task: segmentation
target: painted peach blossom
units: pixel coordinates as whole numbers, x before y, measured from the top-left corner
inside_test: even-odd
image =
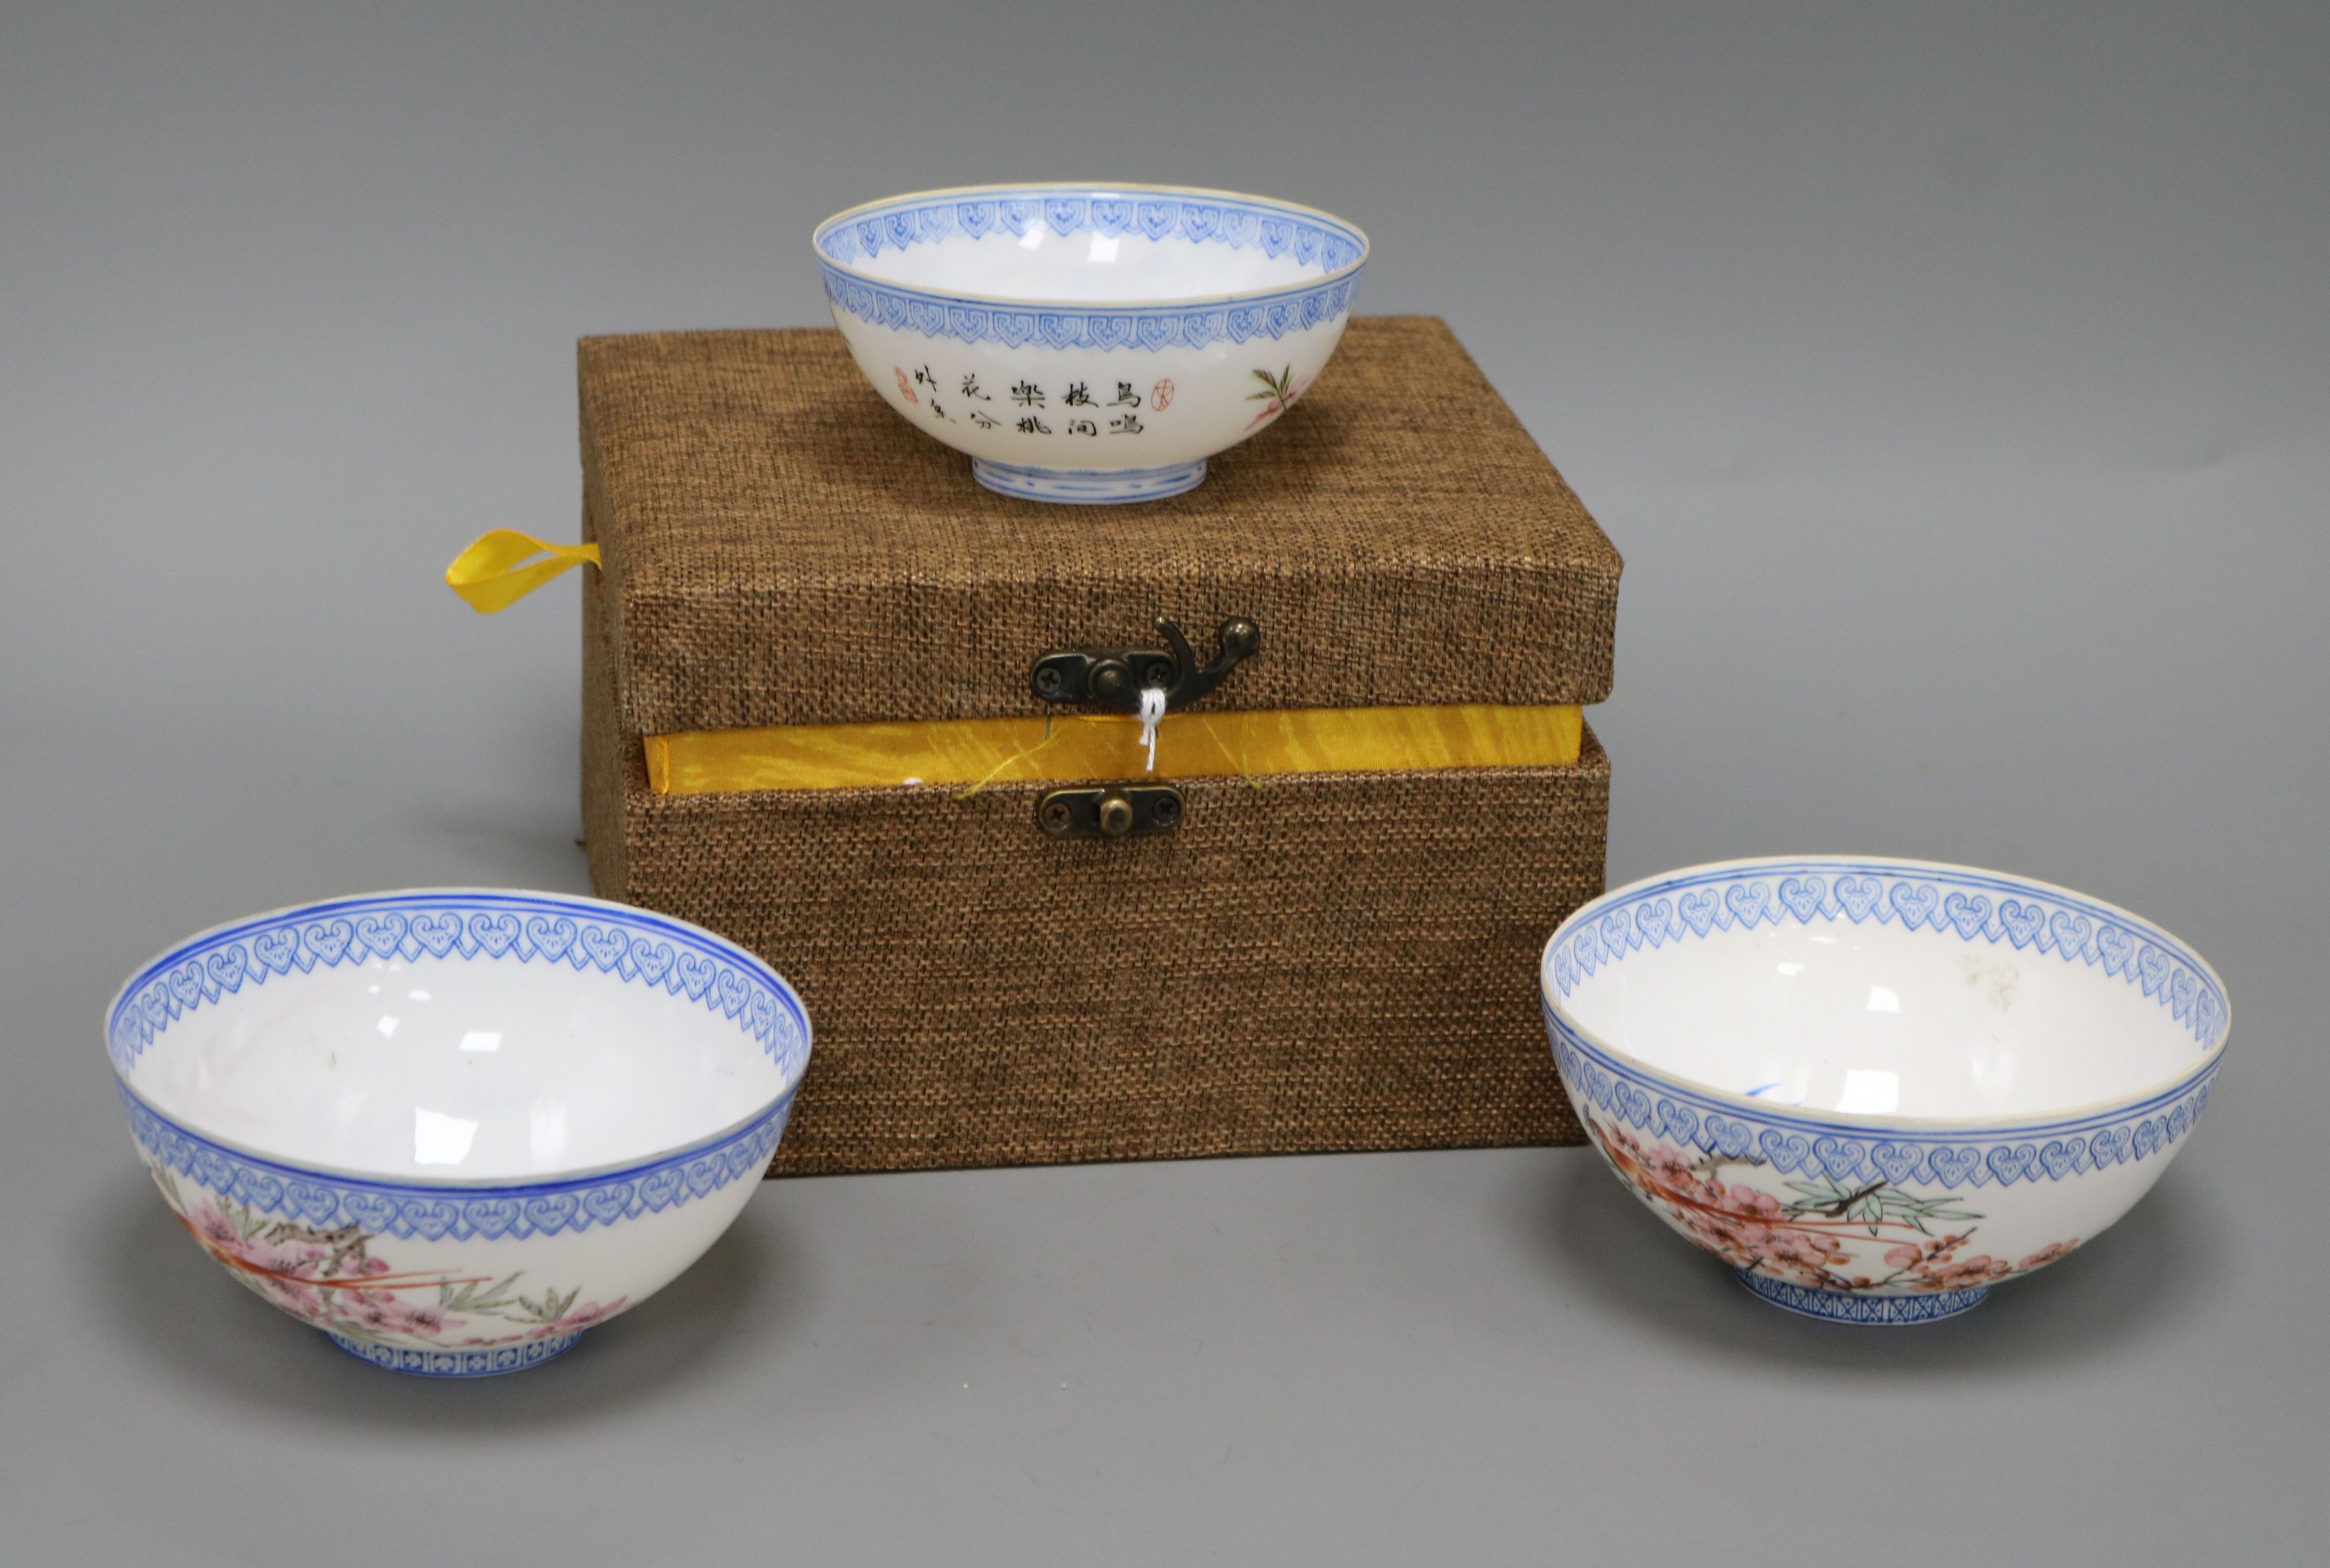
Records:
[[[327,1229],[268,1218],[248,1206],[204,1192],[190,1209],[171,1173],[156,1165],[148,1167],[166,1202],[191,1234],[242,1284],[298,1319],[359,1343],[428,1348],[453,1345],[491,1346],[575,1333],[620,1311],[627,1300],[577,1304],[579,1288],[527,1295],[519,1289],[522,1272],[497,1280],[420,1271],[401,1273],[373,1250],[379,1237],[355,1225]]]
[[[1954,1199],[1919,1197],[1884,1182],[1853,1186],[1818,1179],[1786,1184],[1800,1195],[1788,1201],[1755,1185],[1722,1179],[1727,1167],[1764,1167],[1757,1156],[1703,1155],[1661,1141],[1649,1146],[1616,1124],[1595,1119],[1589,1129],[1616,1173],[1672,1224],[1730,1264],[1809,1289],[1891,1294],[1954,1291],[1988,1285],[2058,1260],[2077,1247],[2076,1239],[2054,1242],[2013,1265],[1983,1252],[1962,1256],[1975,1228],[1934,1228],[1984,1217],[1956,1206]]]

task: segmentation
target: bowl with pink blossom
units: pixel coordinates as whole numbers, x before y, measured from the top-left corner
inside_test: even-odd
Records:
[[[677,1277],[734,1222],[776,1148],[810,1053],[807,1014],[787,982],[751,953],[701,928],[631,907],[559,893],[440,889],[369,894],[279,910],[188,937],[137,969],[108,1008],[107,1045],[137,1149],[166,1205],[197,1244],[249,1289],[369,1364],[439,1378],[489,1375],[540,1365]]]
[[[2195,950],[2143,917],[2070,890],[2007,874],[1921,861],[1831,855],[1740,860],[1688,868],[1621,887],[1581,907],[1553,933],[1541,962],[1541,995],[1558,1072],[1591,1140],[1620,1179],[1672,1229],[1731,1266],[1748,1289],[1776,1305],[1832,1321],[1887,1325],[1925,1323],[1971,1309],[1994,1287],[2073,1255],[2138,1202],[2191,1137],[2222,1063],[2231,1021],[2223,983]]]

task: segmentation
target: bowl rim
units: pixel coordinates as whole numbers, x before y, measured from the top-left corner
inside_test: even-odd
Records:
[[[387,1189],[475,1194],[485,1192],[532,1193],[592,1184],[689,1157],[730,1142],[785,1110],[799,1090],[813,1052],[813,1025],[796,990],[775,969],[743,946],[704,927],[667,914],[589,895],[517,888],[446,885],[400,888],[298,902],[220,922],[178,940],[132,971],[105,1006],[102,1043],[119,1092],[154,1117],[190,1137],[288,1173],[316,1175]],[[406,900],[506,901],[514,907],[551,905],[667,930],[720,950],[770,986],[800,1026],[802,1044],[797,1062],[781,1070],[777,1091],[719,1129],[611,1161],[495,1176],[435,1176],[357,1166],[307,1160],[204,1127],[180,1112],[163,1109],[134,1084],[113,1052],[113,1029],[128,999],[156,976],[245,930],[274,926],[289,918],[381,909]]]
[[[2117,1117],[2180,1097],[2218,1069],[2230,1043],[2232,1017],[2229,992],[2216,970],[2189,944],[2150,920],[2105,900],[2037,878],[1957,863],[1881,855],[1819,854],[1749,856],[1679,866],[1611,889],[1581,905],[1558,924],[1541,949],[1538,976],[1542,1004],[1564,1033],[1613,1065],[1677,1086],[1693,1096],[1768,1120],[1830,1130],[1986,1138],[1996,1134],[2034,1132]],[[2094,911],[2169,949],[2212,983],[2223,1008],[2213,1041],[2193,1064],[2127,1093],[2039,1110],[1989,1117],[1924,1117],[1857,1112],[1776,1104],[1676,1072],[1613,1044],[1573,1015],[1552,980],[1553,949],[1573,930],[1599,919],[1610,906],[1665,885],[1680,886],[1751,871],[1818,870],[1841,867],[1915,875],[1920,873],[1986,879]]]
[[[1256,194],[1199,186],[1152,183],[1044,182],[1038,181],[938,187],[894,194],[857,204],[829,215],[815,226],[810,236],[811,250],[819,265],[874,287],[942,302],[1074,312],[1160,310],[1238,305],[1268,300],[1284,294],[1311,291],[1357,276],[1371,254],[1371,240],[1358,225],[1321,209]],[[1072,193],[1085,197],[1148,194],[1250,203],[1332,226],[1356,241],[1359,254],[1344,267],[1295,282],[1218,294],[1100,299],[1069,299],[1044,296],[942,291],[881,277],[827,255],[821,241],[834,229],[878,211],[911,203],[1019,194],[1034,196]]]

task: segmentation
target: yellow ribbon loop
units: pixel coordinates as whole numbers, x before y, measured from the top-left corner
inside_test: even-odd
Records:
[[[482,535],[458,555],[446,570],[445,580],[449,587],[480,614],[496,613],[579,563],[600,564],[600,547],[595,543],[555,544],[513,529],[496,529]]]

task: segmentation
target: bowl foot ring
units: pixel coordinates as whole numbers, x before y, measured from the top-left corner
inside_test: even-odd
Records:
[[[1795,1313],[1829,1321],[1877,1326],[1915,1325],[1955,1317],[1977,1306],[1990,1292],[1987,1286],[1902,1296],[1885,1296],[1811,1288],[1769,1278],[1751,1270],[1740,1269],[1734,1271],[1741,1285],[1766,1301]]]
[[[581,1338],[580,1332],[554,1335],[517,1344],[487,1347],[429,1348],[369,1344],[326,1329],[327,1337],[342,1350],[377,1367],[413,1375],[445,1378],[468,1378],[500,1375],[537,1365],[561,1355]]]
[[[973,458],[973,476],[982,486],[1015,497],[1066,504],[1102,505],[1132,503],[1162,498],[1192,489],[1204,480],[1208,466],[1205,458],[1160,468],[1101,470],[1040,468]]]

